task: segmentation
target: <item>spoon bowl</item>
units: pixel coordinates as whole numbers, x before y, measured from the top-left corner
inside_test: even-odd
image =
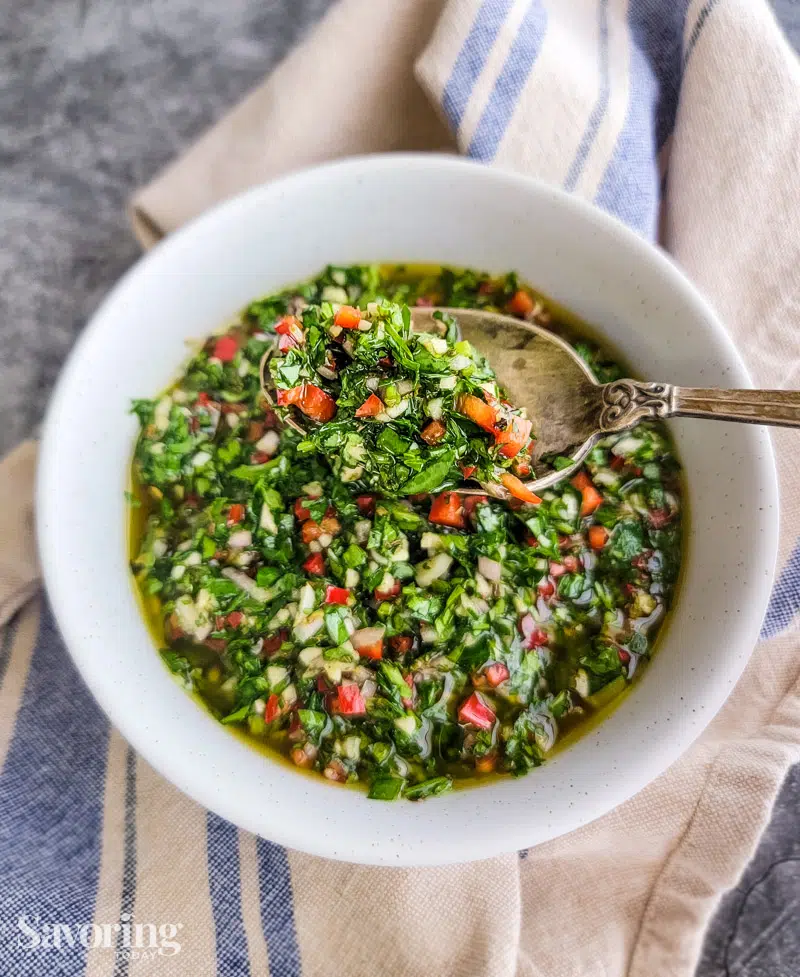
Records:
[[[646,382],[625,378],[601,385],[587,364],[571,345],[548,329],[514,317],[478,309],[427,307],[412,310],[413,331],[442,334],[442,314],[455,318],[460,336],[487,357],[514,405],[525,408],[528,418],[533,421],[534,445],[531,458],[537,477],[524,483],[534,494],[574,475],[592,449],[603,436],[628,430],[644,419],[683,416],[800,428],[800,391],[700,388],[679,387],[660,382]],[[500,482],[484,482],[477,489],[466,485],[458,490],[463,494],[487,494],[507,502],[512,495]],[[273,403],[265,369],[274,348],[263,356],[260,371],[262,390],[269,403]],[[297,417],[287,416],[286,423],[303,435],[306,430]],[[554,457],[571,461],[554,468]]]

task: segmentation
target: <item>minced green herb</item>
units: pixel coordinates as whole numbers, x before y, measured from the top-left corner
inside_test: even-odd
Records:
[[[375,800],[424,799],[449,790],[457,779],[499,772],[521,775],[543,762],[562,734],[622,693],[651,650],[676,586],[681,546],[680,471],[664,427],[652,422],[600,442],[577,477],[543,493],[539,503],[513,506],[457,492],[466,478],[486,482],[528,477],[536,421],[506,402],[488,361],[459,339],[454,321],[442,320],[439,334],[415,334],[411,327],[413,305],[477,306],[546,319],[547,307],[511,275],[501,278],[444,269],[426,272],[371,267],[329,268],[317,280],[252,303],[226,334],[209,338],[167,394],[132,405],[141,426],[134,462],[137,545],[132,568],[165,633],[164,660],[181,683],[197,692],[217,717],[335,782],[365,782]],[[596,347],[583,343],[581,353],[604,380],[619,373]],[[268,349],[274,409],[262,394],[258,365]],[[290,416],[303,423],[304,435],[282,422]]]

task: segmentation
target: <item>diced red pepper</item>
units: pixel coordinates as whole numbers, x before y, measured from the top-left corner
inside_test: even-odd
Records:
[[[265,463],[270,460],[271,456],[265,452],[259,451],[255,451],[251,456],[251,464],[256,465],[260,465]]]
[[[412,649],[413,643],[413,637],[406,635],[398,635],[390,638],[389,643],[392,652],[399,656],[407,653]]]
[[[431,445],[437,444],[446,435],[446,426],[440,421],[436,420],[432,420],[424,427],[420,434],[421,438],[427,443]]]
[[[354,634],[351,640],[356,650],[361,657],[373,660],[380,660],[383,656],[383,628],[367,628],[359,631]],[[364,640],[370,638],[374,640]]]
[[[625,465],[625,461],[624,457],[617,455],[612,454],[610,464],[611,470],[617,471],[621,470]]]
[[[295,741],[304,739],[304,732],[302,723],[297,712],[293,712],[289,722],[288,735],[290,740]]]
[[[505,664],[496,662],[486,668],[484,673],[488,682],[491,687],[496,687],[509,678],[510,674],[509,670]]]
[[[245,513],[245,505],[238,503],[234,503],[230,506],[227,521],[227,525],[232,526],[239,523],[244,519]]]
[[[313,553],[308,558],[303,565],[304,570],[309,574],[321,576],[325,574],[325,562],[322,553]]]
[[[304,345],[305,337],[300,320],[296,317],[287,315],[282,318],[275,326],[275,331],[280,335],[293,339],[295,345]]]
[[[450,526],[454,528],[465,528],[465,516],[460,494],[453,492],[446,492],[437,496],[433,501],[429,515],[430,522],[438,524]]]
[[[620,661],[623,665],[627,665],[631,659],[631,655],[627,650],[622,648],[618,648],[618,657]]]
[[[590,527],[588,531],[588,538],[591,548],[595,550],[602,550],[610,536],[606,527],[598,524]]]
[[[570,480],[572,485],[577,489],[582,492],[587,486],[591,484],[591,478],[585,470],[581,470]]]
[[[280,700],[278,694],[272,693],[267,700],[265,708],[264,717],[265,722],[269,724],[275,721],[281,714]]]
[[[527,503],[534,504],[539,504],[542,500],[529,489],[525,485],[521,480],[511,473],[506,472],[501,477],[500,481],[513,497]]]
[[[311,515],[310,511],[302,504],[302,499],[298,498],[295,503],[294,510],[296,518],[301,522],[305,522],[306,520],[310,519]]]
[[[278,406],[299,405],[303,392],[303,385],[299,385],[292,388],[285,389],[281,388],[277,389],[276,396],[276,401]]]
[[[278,406],[288,406],[295,405],[312,420],[320,422],[327,422],[333,417],[336,411],[336,403],[333,398],[316,385],[307,383],[288,389],[278,389],[276,397]]]
[[[335,712],[343,716],[349,716],[364,715],[366,712],[366,705],[358,685],[343,685],[338,687],[336,699],[334,703]]]
[[[333,536],[337,535],[341,529],[341,525],[339,521],[335,516],[326,513],[326,516],[321,520],[320,527],[324,533],[327,533]],[[327,513],[331,513],[333,510],[329,508]]]
[[[370,645],[363,646],[358,649],[359,656],[373,660],[378,660],[382,659],[383,653],[383,643],[381,640]]]
[[[213,350],[213,356],[223,362],[229,362],[233,360],[238,350],[238,343],[234,337],[228,335],[217,338]]]
[[[467,724],[471,724],[481,729],[487,730],[492,728],[496,720],[496,716],[494,712],[477,692],[473,692],[460,706],[458,712],[459,722]]]
[[[601,505],[603,500],[601,494],[594,485],[586,471],[581,471],[571,479],[571,484],[582,493],[582,503],[580,512],[581,516],[586,516],[591,514]]]
[[[529,443],[532,425],[531,421],[517,416],[511,416],[507,429],[496,432],[495,441],[500,448],[500,454],[508,458],[513,458]]]
[[[374,592],[374,598],[378,601],[390,600],[398,596],[401,590],[401,584],[399,580],[395,579],[394,582],[389,590],[383,590],[376,588]]]
[[[547,633],[541,629],[535,629],[527,640],[527,647],[530,649],[546,645],[549,640]]]
[[[348,589],[332,585],[328,585],[326,589],[325,604],[347,605],[351,593]]]
[[[463,478],[468,479],[472,477],[477,469],[477,466],[471,465],[463,465],[462,470]]]
[[[459,397],[456,404],[457,410],[470,419],[480,427],[490,433],[494,434],[497,417],[495,409],[474,395],[466,394]]]
[[[275,635],[263,639],[262,652],[268,655],[273,654],[279,650],[283,643],[288,637],[288,631],[282,629]]]
[[[488,503],[489,499],[487,495],[466,495],[463,500],[463,504],[465,516],[471,521],[474,521],[476,508],[480,505]]]
[[[321,423],[331,420],[336,411],[336,404],[333,398],[315,384],[305,384],[299,404],[300,410],[307,416],[313,420]]]
[[[227,622],[229,626],[234,628],[239,627],[244,617],[243,613],[239,611],[231,611],[227,616]]]
[[[538,585],[538,589],[541,596],[546,599],[552,597],[555,592],[555,584],[548,578],[543,578]]]
[[[384,409],[384,404],[378,396],[372,393],[356,411],[355,416],[360,418],[367,417],[374,417],[381,413]]]
[[[177,615],[173,611],[167,618],[164,623],[165,636],[168,643],[173,643],[185,637],[185,633],[182,629],[179,624]]]
[[[344,329],[357,329],[362,317],[359,310],[349,305],[341,305],[334,316],[334,324]]]
[[[303,523],[301,530],[301,534],[303,541],[306,545],[312,541],[318,539],[323,533],[321,526],[313,520],[309,519]]]
[[[212,402],[208,395],[205,391],[200,391],[197,396],[197,405],[205,408],[209,406]]]
[[[526,648],[531,649],[547,644],[549,640],[547,632],[538,627],[532,615],[529,613],[522,616],[519,622],[519,630],[525,641]]]
[[[523,318],[527,317],[533,310],[534,306],[534,302],[532,298],[526,291],[519,289],[512,297],[508,303],[507,310],[510,314]]]
[[[201,643],[207,648],[220,655],[224,653],[227,647],[227,639],[208,637]]]
[[[355,500],[360,513],[363,515],[370,515],[374,514],[375,508],[375,497],[371,495],[358,495]]]

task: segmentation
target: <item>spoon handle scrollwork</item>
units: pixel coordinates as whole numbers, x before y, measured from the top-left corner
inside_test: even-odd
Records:
[[[603,386],[599,426],[602,433],[611,433],[625,430],[644,419],[662,419],[675,416],[684,416],[792,427],[800,427],[800,391],[768,390],[734,390],[680,387],[658,382],[641,382],[623,378]]]

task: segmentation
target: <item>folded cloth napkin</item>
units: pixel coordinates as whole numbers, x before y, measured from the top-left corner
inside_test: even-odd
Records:
[[[297,854],[238,830],[181,795],[138,758],[104,718],[81,684],[42,601],[29,598],[37,580],[30,528],[32,448],[19,449],[0,468],[0,611],[4,624],[0,655],[0,974],[299,975],[500,975],[686,977],[694,970],[705,924],[724,890],[734,884],[769,814],[776,790],[800,746],[797,611],[800,606],[798,435],[780,431],[774,436],[783,491],[780,572],[760,645],[725,707],[687,754],[640,794],[598,821],[526,853],[441,869],[407,870],[357,867]],[[800,352],[793,330],[800,317],[800,236],[790,218],[800,203],[800,71],[764,3],[757,0],[396,0],[341,0],[307,41],[258,89],[133,201],[132,215],[139,236],[148,245],[223,197],[296,166],[350,153],[416,148],[455,148],[477,159],[533,173],[594,201],[653,239],[656,233],[725,319],[760,386],[799,386]],[[129,916],[154,927],[154,948],[126,948]],[[59,922],[61,949],[46,949]]]

